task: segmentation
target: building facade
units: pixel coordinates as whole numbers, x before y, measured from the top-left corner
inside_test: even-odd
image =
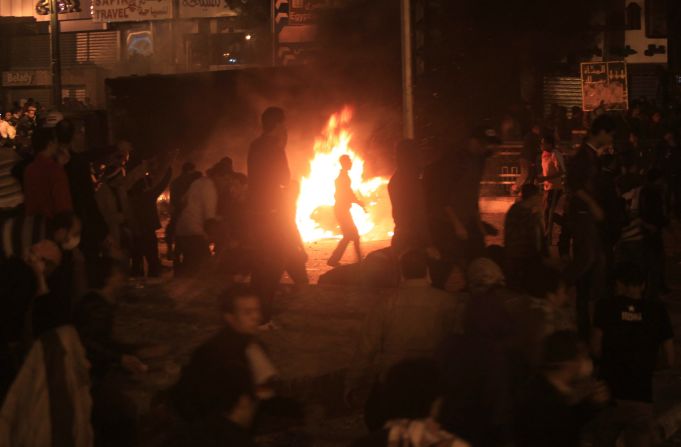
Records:
[[[153,74],[169,74],[228,69],[236,67],[266,65],[271,63],[270,0],[251,0],[247,2],[226,0],[59,0],[60,38],[62,73],[62,95],[65,106],[101,109],[105,107],[104,78],[112,77]],[[45,0],[0,0],[0,70],[2,74],[0,89],[0,109],[8,108],[14,103],[30,98],[50,106],[53,102],[51,95],[49,16],[49,2]]]

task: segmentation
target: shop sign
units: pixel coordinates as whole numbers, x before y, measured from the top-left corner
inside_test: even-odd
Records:
[[[51,85],[51,76],[49,70],[22,70],[20,71],[6,71],[2,72],[2,87],[45,86]]]
[[[172,19],[172,0],[93,0],[92,17],[93,21],[98,22],[121,22]]]

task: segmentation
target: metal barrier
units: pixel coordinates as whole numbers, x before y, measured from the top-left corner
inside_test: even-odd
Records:
[[[515,183],[520,174],[519,158],[523,146],[523,142],[514,141],[512,142],[505,142],[494,148],[494,154],[490,157],[487,160],[481,183],[481,196],[508,196],[512,195],[511,188]],[[566,142],[559,144],[559,149],[567,156],[571,155],[574,150],[579,146],[580,142]]]

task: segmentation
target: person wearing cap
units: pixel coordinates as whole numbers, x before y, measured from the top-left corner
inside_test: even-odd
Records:
[[[228,189],[227,183],[233,172],[231,159],[227,158],[221,160],[208,170],[206,176],[196,179],[190,186],[185,198],[184,205],[176,226],[176,239],[177,249],[182,255],[174,260],[175,271],[176,275],[191,275],[199,272],[201,268],[211,255],[209,244],[214,235],[210,235],[218,218],[217,211],[220,190]]]
[[[33,150],[35,154],[35,160],[28,165],[24,173],[23,181],[25,200],[25,209],[27,217],[39,215],[49,219],[61,213],[73,210],[72,202],[67,175],[63,167],[55,160],[58,146],[53,129],[43,128],[37,130],[33,136]]]

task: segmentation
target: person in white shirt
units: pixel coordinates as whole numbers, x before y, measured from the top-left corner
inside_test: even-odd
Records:
[[[10,120],[12,116],[11,112],[6,112],[4,118],[0,118],[0,143],[3,145],[8,145],[12,144],[16,136],[16,128],[11,124]]]
[[[554,221],[554,214],[558,203],[563,194],[564,190],[563,180],[566,172],[564,158],[560,150],[556,147],[554,135],[547,134],[543,137],[541,142],[542,154],[541,158],[542,168],[542,179],[544,182],[545,197],[544,220],[546,227],[547,242],[549,246],[552,241],[552,228]]]
[[[211,233],[217,218],[217,210],[219,191],[224,190],[224,185],[233,173],[231,160],[226,157],[207,171],[207,176],[195,180],[192,184],[184,198],[183,209],[176,226],[176,240],[177,252],[182,254],[174,262],[175,271],[176,275],[190,275],[198,272],[203,264],[211,255],[209,244],[211,240]]]

